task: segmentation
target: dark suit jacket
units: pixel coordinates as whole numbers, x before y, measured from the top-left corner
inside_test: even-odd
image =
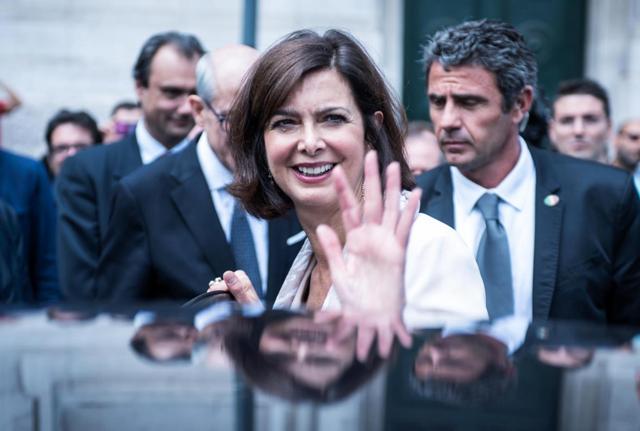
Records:
[[[605,165],[573,158],[534,148],[530,148],[536,171],[535,230],[533,273],[533,318],[575,319],[640,325],[640,203],[631,177],[622,171]],[[455,228],[450,167],[445,165],[428,172],[418,178],[418,185],[424,189],[420,210]],[[557,205],[549,206],[544,203],[545,197],[555,193],[560,199]]]
[[[168,156],[138,170],[121,181],[115,193],[111,218],[99,269],[100,274],[97,297],[119,301],[128,300],[189,299],[206,291],[208,282],[225,271],[236,269],[234,259],[217,216],[210,192],[198,160],[195,141],[179,154]],[[294,217],[275,219],[269,224],[268,299],[274,299],[302,243],[286,246],[286,239],[302,230]]]
[[[142,165],[139,148],[133,133],[120,141],[112,144],[96,146],[81,152],[66,160],[56,180],[56,190],[58,210],[58,253],[60,257],[60,280],[63,293],[70,298],[76,300],[90,300],[95,299],[96,288],[95,284],[99,257],[105,240],[114,187],[120,179]]]
[[[45,303],[56,302],[60,297],[60,293],[56,263],[55,242],[55,208],[47,174],[39,162],[0,150],[0,198],[10,205],[16,213],[21,227],[24,244],[24,255],[26,260],[32,291],[27,293],[23,300]]]
[[[24,244],[22,238],[22,234],[17,214],[8,204],[0,200],[0,304],[17,303],[23,302],[27,300],[31,293],[31,289],[26,264],[24,257]]]

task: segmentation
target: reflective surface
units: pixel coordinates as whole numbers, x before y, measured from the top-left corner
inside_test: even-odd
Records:
[[[411,349],[396,346],[387,360],[378,355],[375,342],[364,361],[356,360],[358,336],[354,323],[336,315],[320,314],[312,315],[244,308],[226,302],[194,309],[171,306],[140,309],[55,308],[44,311],[3,310],[0,315],[0,430],[105,430],[234,429],[238,430],[325,429],[395,430],[399,429],[478,430],[635,430],[640,429],[640,330],[596,326],[571,322],[526,323],[515,319],[503,319],[491,325],[468,323],[414,331]]]

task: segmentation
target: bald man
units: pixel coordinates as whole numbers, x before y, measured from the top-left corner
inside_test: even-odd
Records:
[[[222,48],[204,56],[196,66],[196,94],[189,97],[194,119],[204,132],[180,153],[165,157],[123,179],[115,192],[106,245],[100,259],[97,298],[117,301],[162,300],[186,300],[206,291],[209,281],[229,270],[242,269],[249,273],[251,269],[243,267],[245,257],[239,257],[231,244],[235,199],[225,190],[233,178],[234,164],[229,151],[227,116],[244,75],[258,57],[256,49],[241,44]],[[263,296],[267,301],[276,295],[301,243],[287,240],[301,231],[295,218],[283,218],[268,222],[246,216],[252,240],[243,248],[252,250],[254,268]]]

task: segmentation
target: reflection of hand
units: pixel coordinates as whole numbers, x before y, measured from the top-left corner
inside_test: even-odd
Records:
[[[216,291],[225,291],[230,293],[239,304],[250,304],[260,302],[260,299],[253,286],[249,278],[245,272],[241,270],[235,271],[226,271],[223,275],[223,280],[213,281],[209,284],[207,292]]]
[[[388,356],[395,335],[406,346],[410,345],[411,338],[402,320],[402,312],[404,305],[404,277],[405,257],[409,234],[420,199],[420,189],[412,191],[405,209],[400,211],[400,168],[397,162],[391,163],[386,170],[386,184],[383,203],[377,156],[374,151],[370,151],[365,158],[365,176],[364,183],[365,197],[362,209],[357,201],[341,167],[335,167],[333,173],[334,183],[339,199],[346,238],[344,253],[337,235],[330,227],[324,225],[318,226],[317,233],[328,260],[333,283],[343,308],[344,319],[351,320],[358,327],[358,359],[363,360],[377,334],[378,340],[378,351],[382,357]]]

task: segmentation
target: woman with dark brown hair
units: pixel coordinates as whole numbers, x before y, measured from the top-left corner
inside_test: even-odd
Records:
[[[473,255],[451,228],[424,214],[417,214],[420,190],[408,191],[415,186],[403,153],[403,132],[406,121],[404,111],[391,93],[382,75],[364,49],[349,34],[331,29],[323,35],[304,30],[291,33],[264,53],[247,76],[230,114],[230,139],[236,165],[236,180],[231,189],[251,214],[264,218],[276,217],[294,208],[307,237],[275,301],[274,308],[299,308],[333,310],[355,310],[368,316],[389,315],[412,326],[439,322],[445,319],[483,319],[487,318],[483,285]],[[239,302],[257,302],[258,298],[244,273],[228,271],[212,289],[228,289]]]

